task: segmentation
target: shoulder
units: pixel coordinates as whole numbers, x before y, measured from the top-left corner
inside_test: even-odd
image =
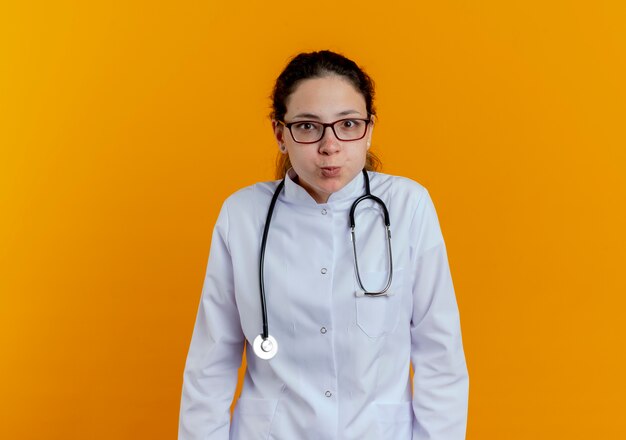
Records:
[[[224,199],[218,215],[215,227],[218,230],[226,237],[226,241],[230,242],[230,238],[233,230],[240,234],[243,231],[256,230],[259,222],[267,212],[267,208],[274,192],[281,180],[273,181],[261,182],[244,187],[237,190]]]
[[[374,177],[380,179],[380,185],[389,187],[390,193],[389,199],[391,203],[390,209],[397,213],[396,219],[408,225],[410,236],[417,240],[416,249],[418,249],[417,254],[421,254],[423,249],[428,249],[444,242],[438,217],[435,206],[427,188],[415,180],[405,177],[377,173],[370,178],[373,185]]]
[[[420,227],[426,223],[437,222],[437,217],[434,205],[428,190],[423,184],[411,178],[381,173],[372,173],[371,176],[372,193],[377,194],[388,204],[389,212],[394,212],[394,216],[398,221],[405,222],[413,227]]]
[[[426,187],[417,181],[407,177],[377,172],[369,172],[370,178],[373,186],[382,194],[388,194],[388,197],[397,203],[405,203],[416,204],[426,196],[428,195],[428,191]]]
[[[269,181],[259,182],[239,189],[234,192],[225,199],[223,205],[222,209],[226,209],[230,215],[235,214],[239,214],[248,211],[255,211],[257,206],[267,206],[281,180]]]

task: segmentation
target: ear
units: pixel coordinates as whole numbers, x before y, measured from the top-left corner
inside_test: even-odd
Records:
[[[282,151],[281,147],[284,145],[284,126],[274,119],[272,119],[272,127],[275,139],[277,143],[279,148]]]
[[[373,122],[372,122],[369,127],[367,137],[367,143],[366,141],[367,150],[369,150],[371,146],[371,140],[373,132],[374,126]]]

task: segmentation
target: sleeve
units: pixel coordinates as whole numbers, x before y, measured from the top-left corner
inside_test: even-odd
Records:
[[[224,203],[214,228],[207,267],[199,306],[184,370],[178,434],[178,440],[228,440],[230,425],[230,408],[238,380],[238,369],[241,365],[244,343],[244,339],[234,295],[233,266],[227,239],[229,226],[227,204]]]
[[[411,232],[417,236],[416,256],[414,260],[416,273],[413,288],[413,305],[411,327],[411,359],[414,371],[413,386],[413,440],[465,440],[468,407],[469,379],[463,348],[459,314],[444,241],[435,209],[429,194],[426,190],[418,205]]]

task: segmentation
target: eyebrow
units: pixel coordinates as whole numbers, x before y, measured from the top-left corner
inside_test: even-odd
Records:
[[[311,113],[300,113],[296,115],[292,118],[307,118],[315,120],[319,120],[321,119],[318,115]],[[336,116],[346,116],[352,114],[360,114],[360,112],[356,110],[346,110],[336,114]]]

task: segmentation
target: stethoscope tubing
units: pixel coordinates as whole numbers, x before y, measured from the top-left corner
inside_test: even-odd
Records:
[[[285,183],[285,178],[279,184],[273,195],[268,211],[263,234],[261,248],[259,263],[259,276],[260,290],[261,306],[263,318],[263,330],[262,335],[263,341],[267,339],[269,335],[265,290],[264,285],[264,264],[265,250],[272,216],[277,199]]]
[[[388,211],[384,202],[379,198],[371,194],[369,178],[365,169],[363,171],[365,181],[366,193],[355,200],[351,207],[349,215],[350,226],[353,249],[355,270],[359,286],[362,290],[364,295],[373,296],[384,296],[392,284],[393,264],[391,242],[390,220]],[[355,220],[355,212],[357,205],[363,201],[368,199],[374,201],[382,208],[387,236],[387,243],[389,267],[389,276],[385,287],[380,292],[369,292],[364,286],[361,279],[358,263],[357,255],[355,229],[356,225]]]
[[[365,181],[366,193],[355,200],[352,205],[350,210],[349,217],[351,236],[353,246],[355,269],[358,283],[364,295],[373,296],[384,296],[392,284],[393,265],[391,243],[391,235],[389,214],[385,203],[379,198],[371,194],[369,178],[367,172],[364,168],[362,171]],[[355,230],[355,211],[358,204],[363,201],[368,199],[372,200],[382,207],[383,211],[384,221],[387,233],[387,244],[389,264],[389,272],[387,282],[385,288],[378,292],[371,292],[366,289],[362,282],[359,270],[357,256]],[[269,333],[266,299],[264,283],[264,260],[266,247],[273,211],[279,195],[285,184],[285,177],[279,184],[274,193],[270,203],[264,228],[261,244],[259,263],[259,277],[261,312],[262,312],[262,333],[254,339],[253,348],[254,352],[259,358],[267,360],[275,356],[277,352],[278,346],[276,341]]]

